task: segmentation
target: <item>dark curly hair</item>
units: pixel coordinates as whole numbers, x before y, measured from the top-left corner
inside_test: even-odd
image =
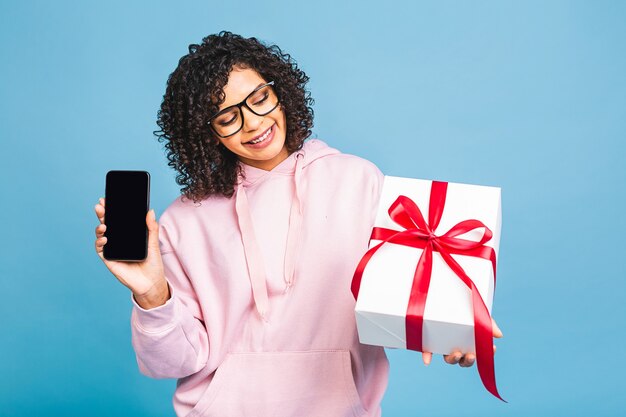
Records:
[[[305,87],[309,79],[292,58],[275,45],[266,45],[254,37],[248,38],[223,30],[219,34],[203,37],[201,45],[193,44],[188,46],[189,53],[181,58],[176,69],[168,76],[167,86],[158,115],[157,123],[161,130],[153,131],[159,142],[166,141],[168,165],[177,171],[176,182],[182,186],[181,194],[195,203],[213,195],[221,195],[229,197],[233,195],[238,175],[243,175],[243,170],[236,155],[222,145],[207,124],[208,118],[217,111],[225,96],[223,89],[227,83],[230,72],[234,67],[254,69],[265,80],[275,80],[274,88],[287,119],[285,148],[291,153],[302,148],[305,139],[310,136],[313,123],[313,100]]]

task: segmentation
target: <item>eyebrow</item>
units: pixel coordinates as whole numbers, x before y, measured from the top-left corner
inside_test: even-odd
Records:
[[[246,98],[253,92],[263,85],[267,83],[265,82],[260,82],[257,86],[253,88],[253,89],[246,97]],[[235,104],[231,104],[233,105],[226,106],[220,109],[218,107],[217,113],[218,113],[229,107],[233,106]]]

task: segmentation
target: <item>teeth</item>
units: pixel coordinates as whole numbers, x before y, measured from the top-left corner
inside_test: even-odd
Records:
[[[255,140],[249,142],[247,143],[254,144],[258,143],[264,140],[268,137],[271,132],[271,128],[267,130],[266,133],[259,138]]]

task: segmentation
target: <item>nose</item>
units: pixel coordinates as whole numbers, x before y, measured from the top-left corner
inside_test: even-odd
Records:
[[[252,132],[258,129],[261,125],[263,121],[264,116],[259,116],[255,114],[248,109],[244,105],[241,109],[241,111],[246,114],[243,114],[244,124],[243,129],[247,132]]]

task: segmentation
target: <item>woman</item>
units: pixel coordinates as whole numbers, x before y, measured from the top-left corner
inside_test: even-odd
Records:
[[[315,139],[308,140],[313,122],[312,100],[304,87],[309,78],[276,46],[265,46],[254,38],[246,39],[226,31],[204,38],[201,45],[192,45],[170,77],[158,119],[160,140],[166,140],[169,164],[179,172],[177,182],[185,187],[156,223],[154,209],[145,217],[149,231],[149,255],[143,263],[109,262],[102,257],[105,224],[96,227],[96,251],[114,275],[132,291],[132,342],[141,372],[153,378],[179,378],[172,403],[178,416],[378,416],[388,377],[388,362],[383,348],[358,343],[350,283],[356,264],[367,248],[383,178],[376,166],[364,159],[344,154]],[[471,367],[474,357],[455,352],[445,361]],[[95,210],[102,224],[105,202],[101,199]],[[423,362],[430,363],[430,354],[425,353]]]

